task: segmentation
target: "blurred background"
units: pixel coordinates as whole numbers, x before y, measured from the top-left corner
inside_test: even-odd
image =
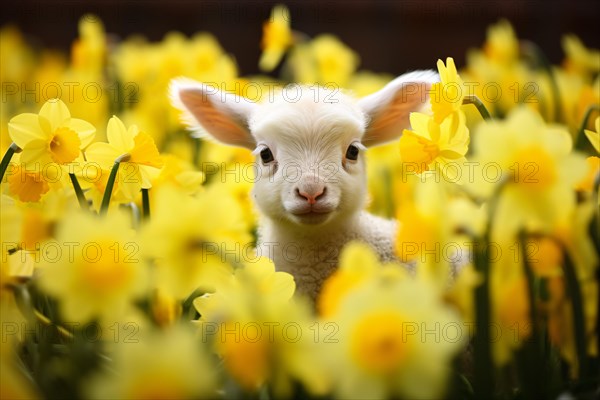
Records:
[[[416,68],[431,68],[439,57],[454,56],[459,68],[465,65],[464,55],[469,48],[478,47],[484,42],[487,27],[501,18],[509,19],[520,38],[532,40],[544,50],[553,65],[564,59],[559,40],[564,33],[574,33],[588,46],[597,48],[600,40],[597,33],[600,2],[596,0],[521,1],[429,0],[392,1],[386,0],[304,0],[284,1],[290,10],[293,29],[313,36],[325,32],[333,33],[361,56],[360,69],[397,74]],[[176,30],[188,35],[201,31],[211,32],[219,41],[226,52],[234,55],[241,75],[257,74],[263,21],[267,19],[272,8],[279,1],[200,1],[188,0],[152,1],[120,1],[22,0],[18,2],[1,2],[0,25],[16,24],[27,37],[42,47],[68,51],[77,34],[78,18],[87,13],[93,13],[102,20],[108,33],[114,35],[114,39],[124,39],[133,34],[140,34],[152,41],[161,40],[167,32]]]
[[[316,393],[324,390],[321,378],[336,380],[339,398],[357,397],[352,384],[372,390],[380,382],[395,383],[389,398],[432,398],[448,389],[448,398],[596,398],[598,370],[598,198],[593,185],[600,169],[597,134],[600,130],[600,40],[598,34],[600,0],[518,1],[352,1],[311,0],[271,1],[132,1],[21,0],[0,2],[0,154],[7,154],[0,165],[2,208],[2,262],[0,266],[0,322],[27,328],[22,339],[0,343],[0,398],[33,398],[33,389],[46,398],[142,398],[184,392],[183,398],[215,397],[217,388],[224,398],[267,398],[281,386],[281,371]],[[241,257],[246,268],[212,305],[197,303],[213,271],[241,269],[197,244],[224,243],[223,256],[233,248],[244,252],[256,242],[257,219],[250,200],[254,156],[247,150],[191,137],[166,92],[173,78],[186,76],[254,100],[264,99],[268,89],[294,82],[340,87],[360,97],[374,92],[405,71],[438,68],[443,96],[432,96],[433,116],[413,113],[423,124],[398,140],[366,151],[370,212],[399,220],[402,230],[397,243],[419,243],[420,252],[409,255],[398,246],[399,257],[433,271],[435,284],[422,282],[424,290],[400,278],[395,284],[369,251],[356,249],[322,300],[321,315],[302,309],[304,302],[288,302],[294,290],[291,278],[271,279],[274,267]],[[239,323],[239,316],[250,316],[248,321],[301,321],[311,327],[323,317],[340,323],[343,347],[292,347],[289,339],[262,346],[266,341],[209,341],[202,353],[189,321],[202,316],[203,322]],[[475,321],[479,335],[473,355],[482,359],[472,377],[454,374],[447,385],[440,374],[463,354],[458,341],[420,340],[400,344],[402,324],[414,318],[418,323]],[[139,272],[130,273],[109,256],[100,265],[84,257],[67,263],[50,260],[38,244],[98,242],[111,246],[112,236],[142,249]],[[513,165],[540,166],[542,180],[500,180],[472,179],[461,190],[449,165],[468,159],[482,166],[492,162],[519,177]],[[156,344],[145,335],[138,353],[127,353],[134,345],[102,351],[111,340],[121,346],[118,336],[91,340],[84,335],[90,322],[110,333],[113,326],[134,327],[158,334]],[[500,244],[498,257],[475,257],[451,286],[446,284],[457,242],[479,253],[475,245]],[[102,212],[111,204],[129,211],[139,234],[130,239],[130,219],[78,219],[75,190],[82,208]],[[142,175],[115,174],[114,160],[127,153],[127,164]],[[508,333],[486,343],[489,320]],[[405,163],[433,173],[434,180],[410,173]],[[75,336],[60,325],[64,321],[81,321]],[[182,334],[164,329],[182,323],[191,328]],[[47,285],[38,283],[37,268],[46,268]],[[476,94],[462,107],[467,82]],[[481,208],[481,201],[494,190],[489,203],[503,206]],[[420,373],[389,380],[391,368],[399,373]],[[139,221],[140,211],[151,211],[151,221]],[[498,124],[482,124],[483,116],[495,118]],[[224,363],[207,356],[215,352],[226,358]],[[52,328],[50,336],[31,327]],[[419,294],[391,298],[391,292]],[[531,243],[539,254],[527,253]],[[490,393],[496,378],[498,392]],[[490,285],[478,284],[486,276]]]

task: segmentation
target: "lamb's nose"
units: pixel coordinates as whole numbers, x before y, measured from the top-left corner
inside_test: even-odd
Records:
[[[300,197],[306,199],[310,205],[314,204],[321,198],[325,195],[326,189],[325,185],[311,185],[311,187],[303,189],[296,188],[296,194]]]

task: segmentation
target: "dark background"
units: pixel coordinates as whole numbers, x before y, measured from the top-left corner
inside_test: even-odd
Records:
[[[485,38],[487,26],[501,18],[507,18],[514,26],[519,37],[532,40],[541,46],[553,63],[559,63],[563,56],[560,41],[562,34],[571,32],[577,34],[588,47],[600,48],[600,0],[520,1],[495,1],[451,0],[447,1],[415,0],[404,1],[362,0],[337,1],[325,0],[285,1],[291,12],[292,28],[312,36],[322,33],[334,33],[361,56],[361,69],[398,74],[414,68],[431,68],[437,59],[452,55],[459,66],[464,65],[466,50],[481,46]],[[213,32],[226,51],[236,56],[241,76],[258,73],[257,63],[260,52],[259,46],[263,21],[269,17],[270,10],[277,1],[194,1],[190,0],[118,1],[21,0],[12,2],[2,1],[0,24],[14,23],[38,45],[67,51],[77,34],[77,22],[83,13],[92,12],[101,18],[108,32],[122,39],[133,33],[141,33],[152,41],[160,40],[168,31],[177,30],[189,35],[199,31]]]

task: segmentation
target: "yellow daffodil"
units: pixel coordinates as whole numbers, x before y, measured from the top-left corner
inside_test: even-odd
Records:
[[[487,57],[496,62],[502,64],[509,64],[517,60],[519,55],[519,44],[518,39],[510,23],[506,20],[500,20],[499,22],[489,27],[487,31],[487,37],[486,42],[484,45],[484,51]]]
[[[562,46],[566,56],[564,64],[566,70],[582,74],[592,74],[600,72],[600,51],[597,49],[588,49],[575,34],[569,34],[562,37]]]
[[[152,182],[153,189],[165,185],[175,185],[186,194],[193,194],[198,192],[206,178],[203,172],[194,170],[193,166],[176,156],[169,154],[163,154],[162,158],[164,165],[159,174]]]
[[[584,132],[589,141],[598,154],[600,154],[600,117],[597,117],[595,121],[595,132],[590,130],[585,129]]]
[[[243,220],[240,208],[231,197],[221,196],[219,192],[209,188],[197,194],[197,197],[190,197],[171,187],[164,187],[155,196],[156,207],[152,210],[152,219],[145,227],[143,234],[143,253],[156,259],[156,285],[164,290],[166,294],[180,298],[188,297],[197,287],[212,291],[216,283],[227,277],[231,271],[231,265],[242,262],[243,252],[249,251],[249,244],[251,237]]]
[[[11,285],[17,283],[17,277],[22,274],[16,274],[13,267],[12,258],[16,257],[21,261],[20,254],[9,254],[19,246],[19,242],[22,238],[22,225],[23,213],[13,199],[5,195],[1,195],[1,205],[0,214],[2,222],[0,226],[1,244],[2,245],[0,259],[0,323],[4,326],[8,328],[8,324],[18,325],[24,323],[24,317],[17,306]],[[14,332],[14,337],[7,336],[0,344],[0,363],[7,354],[13,354],[11,346],[23,338],[25,332]],[[3,371],[2,382],[3,390],[6,383]]]
[[[114,116],[109,120],[107,129],[108,143],[95,143],[89,146],[86,152],[86,156],[89,161],[96,162],[103,168],[110,169],[119,157],[123,158],[120,169],[119,182],[122,192],[127,193],[129,198],[135,197],[141,188],[150,188],[152,179],[159,175],[163,162],[152,137],[138,129],[136,125],[132,125],[127,129],[120,119]]]
[[[290,55],[289,61],[289,65],[294,77],[295,81],[308,84],[317,83],[324,85],[332,85],[336,87],[346,87],[350,78],[355,71],[359,63],[359,56],[344,44],[335,36],[324,34],[316,37],[310,42],[296,46]]]
[[[514,233],[523,228],[547,230],[571,213],[575,204],[574,185],[584,177],[586,170],[585,159],[579,154],[570,152],[572,144],[570,135],[563,127],[547,125],[535,111],[522,107],[511,112],[505,121],[488,123],[479,127],[475,147],[475,156],[472,160],[476,166],[469,188],[482,197],[489,197],[500,182],[505,182],[500,196],[496,212],[496,219],[503,222],[494,224],[494,233],[511,241]]]
[[[0,30],[0,57],[3,61],[3,65],[0,71],[0,82],[25,82],[35,67],[33,50],[26,42],[21,31],[13,24],[3,26]]]
[[[579,376],[579,363],[577,355],[575,335],[573,325],[572,305],[566,291],[563,277],[555,277],[550,280],[548,285],[550,294],[547,313],[548,317],[548,334],[551,343],[558,348],[561,356],[566,360],[570,367],[570,377],[575,378]],[[592,278],[580,282],[581,293],[584,300],[585,344],[587,354],[595,358],[598,354],[598,350],[595,329],[598,310],[597,303],[592,299],[597,299],[598,295],[598,287]]]
[[[289,9],[284,5],[277,5],[272,10],[270,18],[263,26],[263,36],[261,44],[262,52],[259,62],[259,66],[262,71],[268,72],[274,69],[287,49],[293,42],[293,38],[290,26],[290,16]]]
[[[49,246],[54,247],[49,243],[54,238],[55,228],[62,218],[67,207],[71,204],[68,197],[62,192],[57,191],[50,194],[37,203],[19,203],[6,196],[2,196],[2,210],[1,214],[3,223],[2,236],[3,250],[12,255],[9,261],[11,265],[10,274],[18,276],[29,277],[33,275],[37,267],[44,264],[44,257]]]
[[[532,71],[524,62],[519,59],[520,49],[519,41],[510,23],[504,19],[488,28],[487,37],[482,50],[470,50],[467,55],[467,70],[461,73],[465,82],[469,82],[469,90],[473,90],[474,94],[483,102],[490,112],[496,115],[502,116],[519,104],[524,103],[535,107],[539,101],[538,86],[532,85],[534,80]]]
[[[204,82],[218,82],[227,84],[232,83],[237,78],[238,74],[237,65],[233,56],[226,53],[218,41],[213,35],[206,33],[195,34],[190,40],[189,47],[190,69],[190,76]],[[171,78],[177,77],[173,75]],[[179,54],[180,58],[183,55]]]
[[[51,189],[40,170],[28,170],[16,163],[15,166],[7,178],[10,193],[22,202],[37,202]]]
[[[458,74],[452,57],[448,57],[445,66],[442,60],[438,60],[437,65],[438,71],[440,76],[441,82],[433,84],[430,93],[430,102],[434,117],[434,121],[439,124],[446,118],[455,112],[460,110],[464,98],[467,93],[462,80]]]
[[[358,55],[340,41],[335,36],[327,35],[322,35],[315,38],[312,43],[313,52],[320,78],[320,82],[324,84],[336,84],[345,87],[350,77],[358,65],[359,61]]]
[[[415,182],[411,192],[399,199],[403,205],[397,209],[398,228],[396,240],[396,253],[402,261],[416,266],[417,274],[438,284],[442,288],[446,288],[452,277],[450,265],[462,265],[464,261],[462,255],[463,242],[457,242],[453,232],[457,227],[453,225],[457,220],[449,206],[452,202],[446,185],[436,182],[435,176],[429,176],[422,180]]]
[[[499,272],[493,275],[491,283],[491,287],[492,321],[494,321],[494,330],[495,340],[492,341],[492,354],[496,365],[505,365],[512,357],[512,352],[520,346],[527,337],[531,334],[532,326],[529,318],[531,306],[529,302],[526,279],[524,275],[519,275],[508,278]]]
[[[0,213],[3,222],[0,226],[0,235],[1,233],[3,243],[19,243],[22,233],[22,228],[23,212],[14,199],[4,194],[0,194],[0,200],[1,204]],[[6,247],[2,251],[8,250]]]
[[[38,163],[43,167],[50,163],[67,164],[75,160],[79,155],[81,150],[88,146],[93,139],[95,128],[87,122],[80,119],[72,118],[67,106],[59,99],[53,99],[46,102],[40,110],[39,114],[26,113],[20,114],[11,119],[9,123],[9,133],[12,140],[23,150],[21,154],[21,161],[27,164]]]
[[[464,156],[467,152],[470,139],[469,131],[465,123],[465,114],[459,110],[454,112],[439,124],[435,122],[435,118],[421,113],[411,113],[410,118],[412,130],[405,129],[400,140],[400,151],[402,162],[411,166],[418,174],[426,171],[435,170],[451,182],[458,182],[462,175],[461,169],[463,164],[466,160]]]
[[[241,387],[250,392],[256,392],[266,381],[272,386],[276,397],[286,397],[293,394],[292,379],[302,382],[310,393],[323,394],[327,384],[322,367],[318,364],[317,351],[314,335],[318,335],[318,328],[312,325],[313,330],[309,332],[311,321],[307,305],[300,301],[291,301],[295,286],[292,276],[283,272],[276,272],[273,263],[264,257],[254,260],[249,260],[228,279],[221,282],[215,293],[197,298],[193,303],[201,316],[199,323],[201,337],[213,344],[215,351],[222,357],[227,371]]]
[[[331,318],[336,314],[344,298],[352,291],[375,276],[378,272],[382,272],[383,268],[376,255],[368,246],[359,242],[353,242],[345,246],[340,256],[340,267],[326,280],[320,293],[317,304],[320,315],[324,318]]]
[[[215,367],[207,353],[191,332],[181,327],[173,327],[166,330],[157,331],[146,334],[137,333],[129,342],[117,344],[114,348],[114,362],[110,365],[118,374],[98,373],[85,383],[85,396],[94,399],[173,399],[212,398],[217,397]]]
[[[565,123],[573,135],[579,131],[583,119],[588,109],[592,106],[600,104],[600,77],[591,82],[583,76],[579,74],[570,73],[562,68],[554,67],[552,71],[554,79],[558,88],[558,99],[549,86],[550,82],[542,77],[536,81],[539,81],[540,93],[544,95],[540,101],[543,101],[545,108],[550,108],[546,118],[550,121],[554,120],[558,122]],[[557,101],[559,102],[561,117],[561,121],[557,121],[554,108]],[[592,119],[590,125],[586,128],[591,128]]]
[[[202,316],[201,320],[210,321],[218,320],[223,309],[227,309],[229,314],[235,314],[238,310],[237,306],[245,306],[252,302],[262,306],[258,310],[268,314],[270,304],[280,305],[291,300],[295,290],[295,284],[292,276],[284,272],[276,272],[273,262],[264,257],[258,257],[254,260],[249,260],[240,268],[220,281],[216,286],[216,293],[197,298],[194,302],[195,307]]]
[[[79,38],[73,43],[72,50],[72,64],[73,68],[93,74],[95,76],[101,76],[104,67],[106,62],[106,54],[107,42],[103,24],[97,16],[91,14],[87,14],[82,17],[79,22]]]
[[[388,274],[373,280],[350,293],[346,298],[333,320],[339,328],[337,344],[329,344],[323,347],[325,362],[333,375],[336,396],[342,398],[390,398],[394,397],[411,398],[436,398],[443,397],[452,358],[468,338],[457,314],[442,302],[440,294],[435,287],[424,280],[402,279],[398,276]],[[452,325],[452,334],[441,333]]]
[[[402,171],[402,163],[398,154],[398,142],[392,142],[379,146],[369,148],[365,155],[367,162],[367,180],[370,197],[369,210],[377,215],[383,216],[387,218],[393,218],[396,214],[397,203],[393,196],[397,186],[405,185],[405,180]]]
[[[84,161],[83,160],[74,168],[74,172],[82,188],[85,192],[86,200],[91,201],[93,209],[99,210],[108,182],[110,174],[110,168],[105,167],[94,161]],[[136,201],[137,197],[139,193],[134,190],[122,190],[123,184],[120,179],[116,179],[113,188],[111,202],[123,204]],[[118,178],[122,176],[118,174]]]
[[[592,191],[594,187],[594,183],[600,173],[600,157],[595,156],[591,156],[586,158],[587,165],[588,167],[586,176],[582,180],[578,182],[576,188],[579,190],[588,191]]]
[[[172,325],[181,317],[182,308],[181,302],[177,298],[168,295],[158,288],[152,298],[152,315],[155,322],[162,327]]]
[[[131,310],[133,300],[145,293],[147,286],[147,271],[139,252],[139,245],[132,233],[129,218],[119,213],[109,214],[107,218],[99,219],[93,215],[76,213],[66,217],[59,226],[56,238],[56,245],[60,250],[57,260],[46,259],[46,264],[40,277],[39,283],[43,290],[58,299],[61,313],[65,321],[77,321],[83,323],[96,319],[100,321],[109,321],[124,315]]]

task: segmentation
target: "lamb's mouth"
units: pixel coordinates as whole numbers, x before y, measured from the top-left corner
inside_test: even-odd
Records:
[[[327,221],[334,212],[335,208],[328,209],[324,209],[306,208],[306,209],[290,211],[293,220],[299,223],[303,224],[307,224],[314,225],[323,223]]]

